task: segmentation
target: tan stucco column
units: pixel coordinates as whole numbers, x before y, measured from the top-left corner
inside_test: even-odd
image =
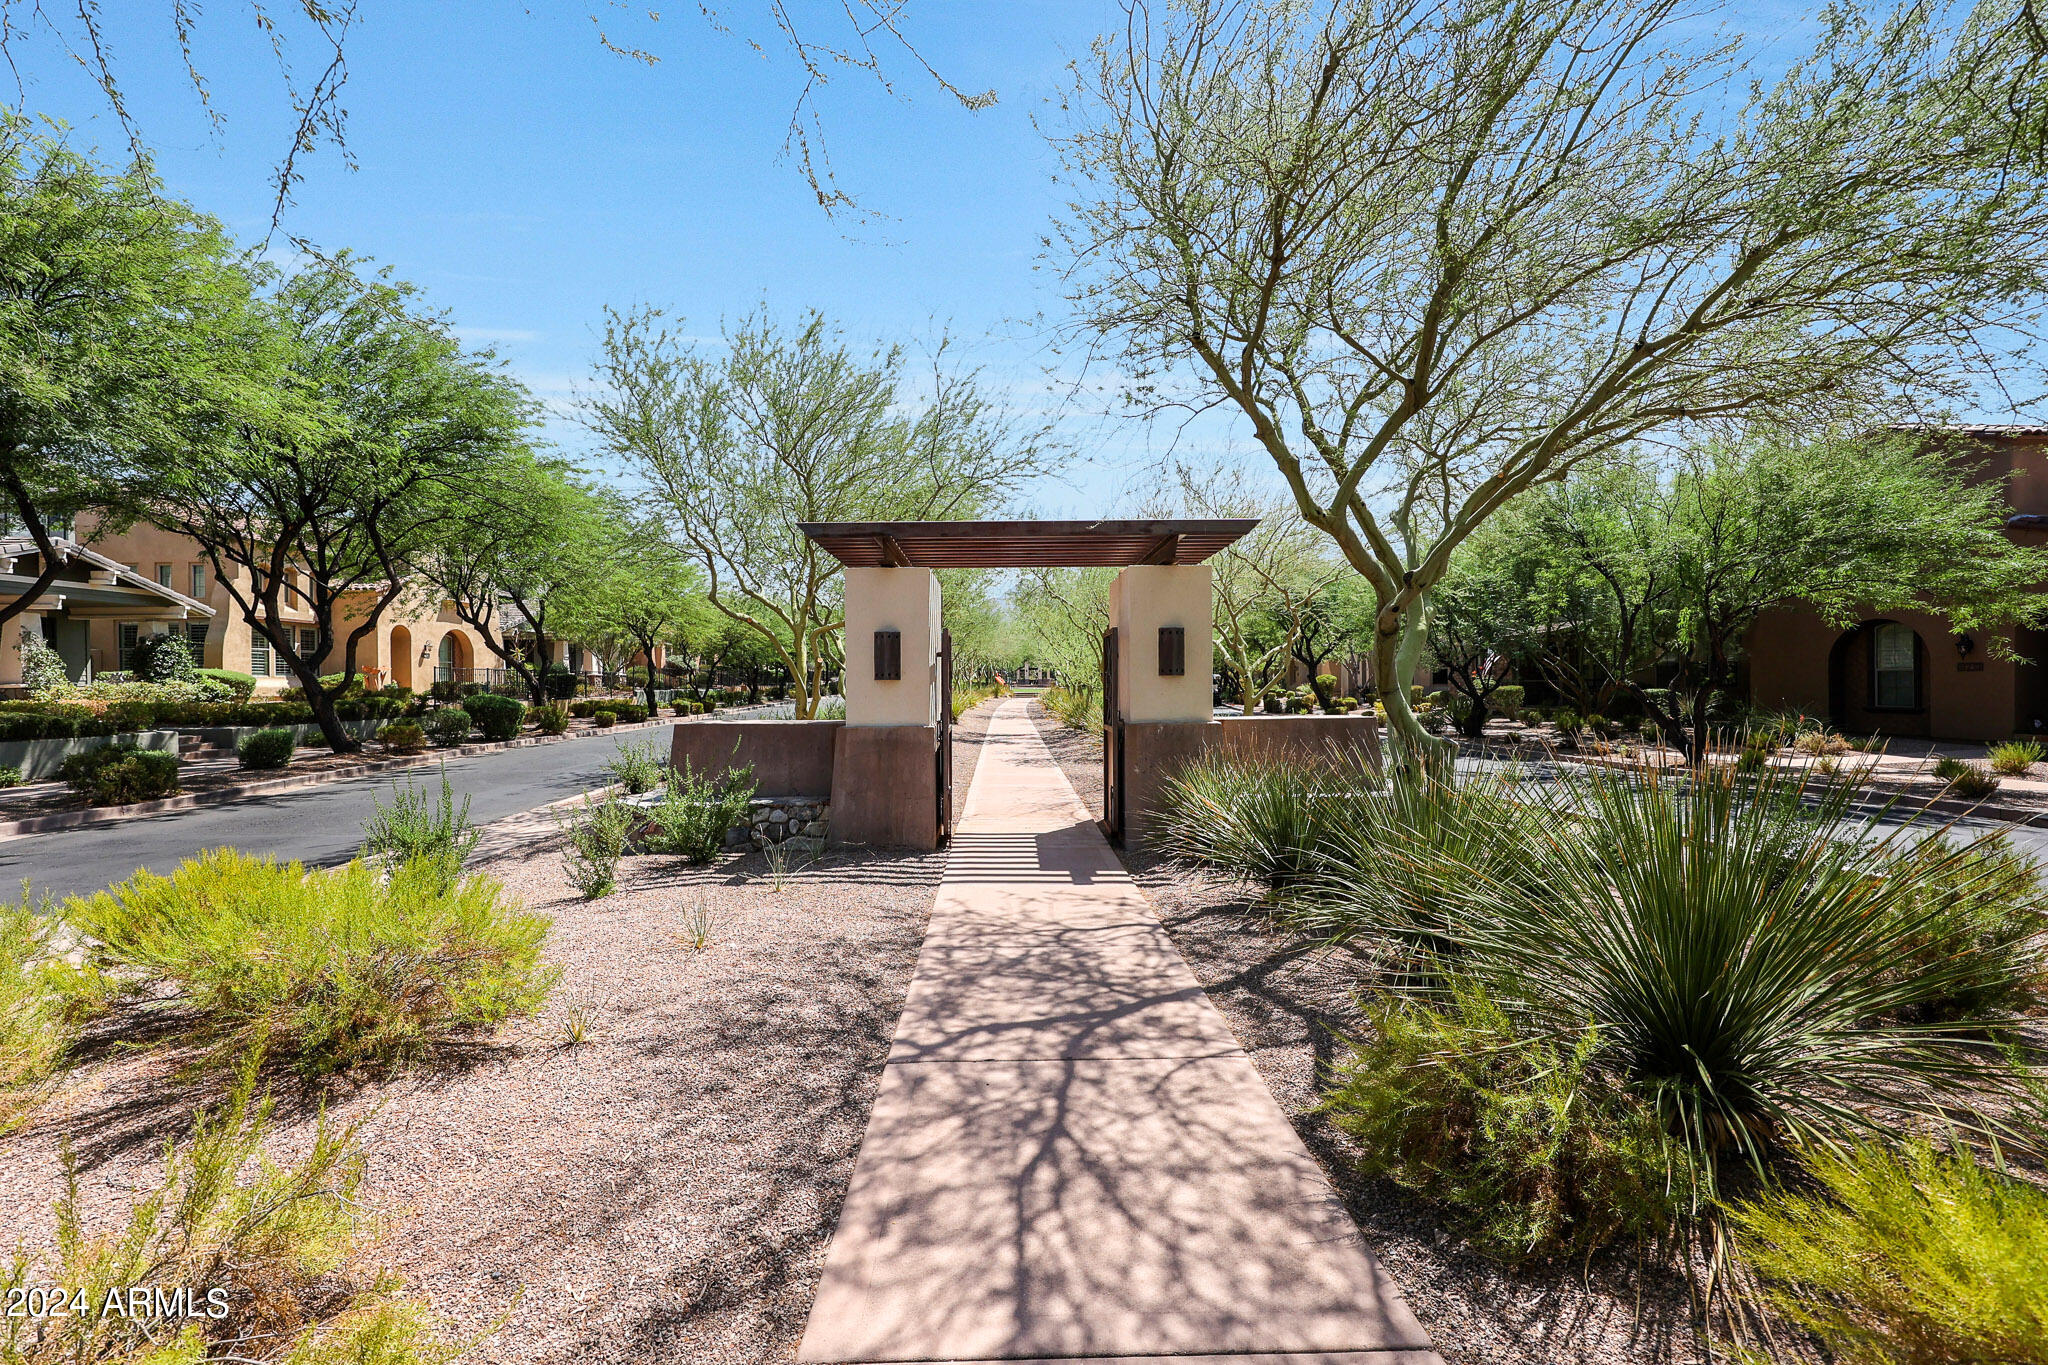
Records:
[[[938,785],[940,598],[936,575],[929,568],[907,567],[845,569],[845,676],[846,721],[835,737],[829,837],[833,843],[932,849],[939,843]]]
[[[1141,565],[1124,568],[1113,582],[1110,598],[1111,623],[1118,632],[1118,711],[1126,722],[1209,722],[1213,709],[1212,583],[1209,565]],[[1180,675],[1161,674],[1161,630],[1179,629],[1182,645]]]

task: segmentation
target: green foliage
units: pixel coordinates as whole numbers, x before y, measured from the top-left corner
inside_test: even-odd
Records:
[[[75,1018],[61,987],[64,970],[50,960],[49,938],[56,922],[48,907],[25,899],[17,904],[0,904],[0,1136],[14,1129],[47,1094],[48,1084],[76,1038]]]
[[[1887,973],[1911,976],[1940,971],[1947,989],[1916,1000],[1906,1017],[1916,1021],[1996,1020],[2004,1016],[2032,1014],[2048,1003],[2048,899],[2041,890],[2039,867],[2014,850],[2004,835],[1991,835],[1963,844],[1937,834],[1902,849],[1885,875],[1901,877],[1908,891],[1899,911],[1910,921]]]
[[[118,805],[159,799],[179,792],[179,758],[173,753],[115,744],[66,757],[59,769],[59,777],[93,805]]]
[[[132,671],[140,679],[151,682],[189,682],[196,680],[197,670],[192,660],[190,648],[181,637],[165,632],[140,635],[133,651]]]
[[[408,721],[384,725],[376,733],[376,740],[397,754],[416,754],[424,751],[428,743],[427,733],[418,724]]]
[[[90,1311],[33,1319],[17,1315],[0,1321],[0,1358],[12,1365],[201,1365],[204,1361],[262,1359],[307,1365],[446,1365],[459,1354],[416,1305],[395,1297],[397,1279],[367,1263],[380,1229],[361,1204],[365,1161],[356,1123],[338,1127],[322,1115],[305,1150],[283,1165],[266,1154],[274,1140],[272,1100],[254,1097],[254,1058],[241,1065],[236,1085],[220,1105],[200,1117],[183,1145],[166,1145],[161,1181],[135,1191],[124,1223],[91,1235],[77,1168],[67,1158],[66,1187],[55,1203],[57,1238],[39,1258],[20,1252],[0,1276],[0,1293],[36,1287],[54,1288],[89,1305]],[[208,1289],[218,1292],[225,1316],[184,1321],[101,1310],[109,1293],[142,1287],[191,1289],[204,1315]]]
[[[594,717],[609,714],[613,716],[615,723],[640,723],[649,719],[649,713],[646,707],[637,702],[615,699],[606,699],[595,703],[592,713]]]
[[[365,824],[361,856],[380,862],[394,876],[401,867],[411,866],[444,890],[453,889],[482,836],[469,820],[471,797],[465,794],[458,809],[444,763],[441,773],[438,799],[431,797],[414,781],[393,785],[393,803],[388,807],[373,798],[374,810]]]
[[[62,687],[69,681],[63,660],[39,632],[25,630],[20,635],[18,645],[20,676],[23,686],[34,694]]]
[[[2048,754],[2041,744],[2032,740],[2015,740],[1994,745],[1989,748],[1987,755],[1990,769],[1995,773],[2012,776],[2025,776],[2033,764],[2041,762]]]
[[[295,732],[285,729],[265,729],[241,738],[237,746],[237,754],[242,768],[254,770],[274,770],[287,768],[295,753],[297,745]]]
[[[559,735],[565,733],[570,727],[570,712],[558,703],[550,703],[533,709],[531,714],[536,730],[545,735]]]
[[[644,816],[637,810],[616,799],[608,798],[574,807],[564,820],[557,818],[564,834],[563,863],[569,882],[586,901],[609,895],[615,888],[617,867],[634,832]]]
[[[527,712],[526,704],[513,698],[487,693],[480,693],[468,699],[464,708],[487,740],[506,741],[517,737]]]
[[[1324,823],[1336,814],[1334,807],[1363,797],[1363,774],[1340,770],[1329,764],[1282,757],[1244,757],[1210,754],[1193,761],[1171,776],[1162,788],[1155,839],[1163,851],[1184,861],[1212,866],[1238,876],[1254,878],[1276,889],[1288,888],[1313,866]]]
[[[239,700],[247,700],[254,692],[256,681],[253,675],[227,670],[202,668],[195,671],[198,679],[220,684],[230,689],[233,696]]]
[[[1619,1240],[1652,1242],[1667,1238],[1688,1210],[1694,1183],[1684,1147],[1669,1139],[1655,1111],[1595,1064],[1601,1035],[1589,1028],[1558,1040],[1529,1039],[1473,984],[1459,981],[1440,1005],[1382,999],[1368,1007],[1369,1032],[1339,1065],[1323,1108],[1358,1141],[1364,1173],[1386,1177],[1451,1210],[1482,1249],[1508,1260],[1586,1253]]]
[[[1773,1192],[1734,1210],[1742,1256],[1765,1281],[1778,1308],[1817,1335],[1833,1359],[1867,1365],[2043,1365],[2048,1351],[2048,1192],[1980,1167],[1964,1156],[1944,1157],[1918,1141],[1898,1152],[1871,1144],[1844,1153],[1816,1150],[1809,1160],[1820,1189],[1812,1193]]]
[[[1933,770],[1934,775],[1947,783],[1944,794],[1965,800],[1982,800],[1992,795],[2000,785],[1999,779],[1984,767],[1952,756],[1944,756],[1936,760]]]
[[[711,862],[723,851],[726,832],[745,822],[756,787],[751,766],[727,770],[716,778],[691,772],[687,764],[680,772],[671,773],[660,804],[651,813],[651,824],[642,841],[648,852],[678,856],[695,865]]]
[[[609,710],[595,711],[591,717],[596,727],[602,729],[614,728],[619,722],[619,717],[616,712]]]
[[[471,715],[465,708],[457,706],[443,706],[427,712],[423,719],[423,728],[436,747],[453,747],[467,741],[474,727]]]
[[[622,787],[627,794],[637,795],[652,791],[662,783],[669,771],[660,740],[649,739],[638,743],[630,742],[620,744],[616,754],[603,765],[614,784]]]
[[[23,784],[24,774],[21,768],[11,765],[0,765],[0,791]]]
[[[1066,727],[1089,733],[1099,730],[1101,723],[1101,712],[1098,694],[1094,686],[1082,684],[1050,687],[1042,695],[1039,702]]]
[[[218,1058],[261,1048],[313,1076],[357,1068],[380,1071],[418,1060],[437,1044],[539,1006],[557,975],[540,963],[540,946],[550,921],[523,910],[490,878],[478,876],[448,886],[442,869],[425,863],[399,865],[388,878],[362,861],[324,872],[217,848],[183,864],[167,878],[145,871],[99,895],[67,902],[65,919],[100,943],[95,951],[107,966],[142,983],[170,987],[167,997],[195,1013]]]

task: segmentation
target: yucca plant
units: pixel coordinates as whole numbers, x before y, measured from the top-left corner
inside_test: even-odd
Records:
[[[1735,1152],[1762,1166],[1773,1144],[1832,1147],[1902,1114],[1938,1115],[2022,1139],[1984,1100],[2024,1094],[2026,1080],[1985,1029],[2004,1021],[1990,1016],[1912,1023],[1930,1002],[1952,999],[1981,980],[1983,961],[1972,952],[1927,953],[1902,970],[1944,914],[1927,884],[1996,875],[1959,868],[1961,854],[1904,857],[1914,833],[1886,832],[1851,810],[1848,784],[1814,784],[1809,774],[1772,769],[1747,777],[1712,771],[1674,782],[1648,770],[1568,775],[1559,785],[1563,807],[1574,813],[1547,828],[1526,876],[1478,869],[1448,934],[1476,979],[1534,1036],[1576,1038],[1590,1025],[1601,1031],[1603,1056],[1687,1143],[1712,1195],[1718,1161]]]
[[[1190,763],[1169,778],[1161,791],[1158,829],[1152,836],[1162,851],[1181,861],[1210,867],[1284,891],[1313,867],[1320,826],[1327,813],[1357,798],[1370,787],[1368,775],[1337,763],[1288,757],[1208,754]]]
[[[2041,743],[2031,740],[2013,740],[1991,746],[1987,752],[1987,759],[1992,772],[2012,776],[2025,776],[2032,765],[2043,761],[2045,752]]]

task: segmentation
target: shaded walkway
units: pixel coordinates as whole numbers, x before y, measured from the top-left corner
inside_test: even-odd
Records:
[[[1390,1365],[1435,1363],[1429,1344],[1317,1167],[1041,742],[1020,699],[1001,704],[989,730],[798,1357],[802,1361],[957,1361],[1230,1355],[1238,1364],[1317,1357]]]

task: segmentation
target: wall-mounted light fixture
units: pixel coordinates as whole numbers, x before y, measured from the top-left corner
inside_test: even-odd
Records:
[[[1185,629],[1177,626],[1165,626],[1158,629],[1158,672],[1160,676],[1176,677],[1185,676]]]
[[[901,679],[901,632],[896,630],[879,630],[874,633],[874,678],[879,681]]]
[[[1975,651],[1976,643],[1972,636],[1966,632],[1957,634],[1954,638],[1954,644],[1959,658],[1966,659]]]

